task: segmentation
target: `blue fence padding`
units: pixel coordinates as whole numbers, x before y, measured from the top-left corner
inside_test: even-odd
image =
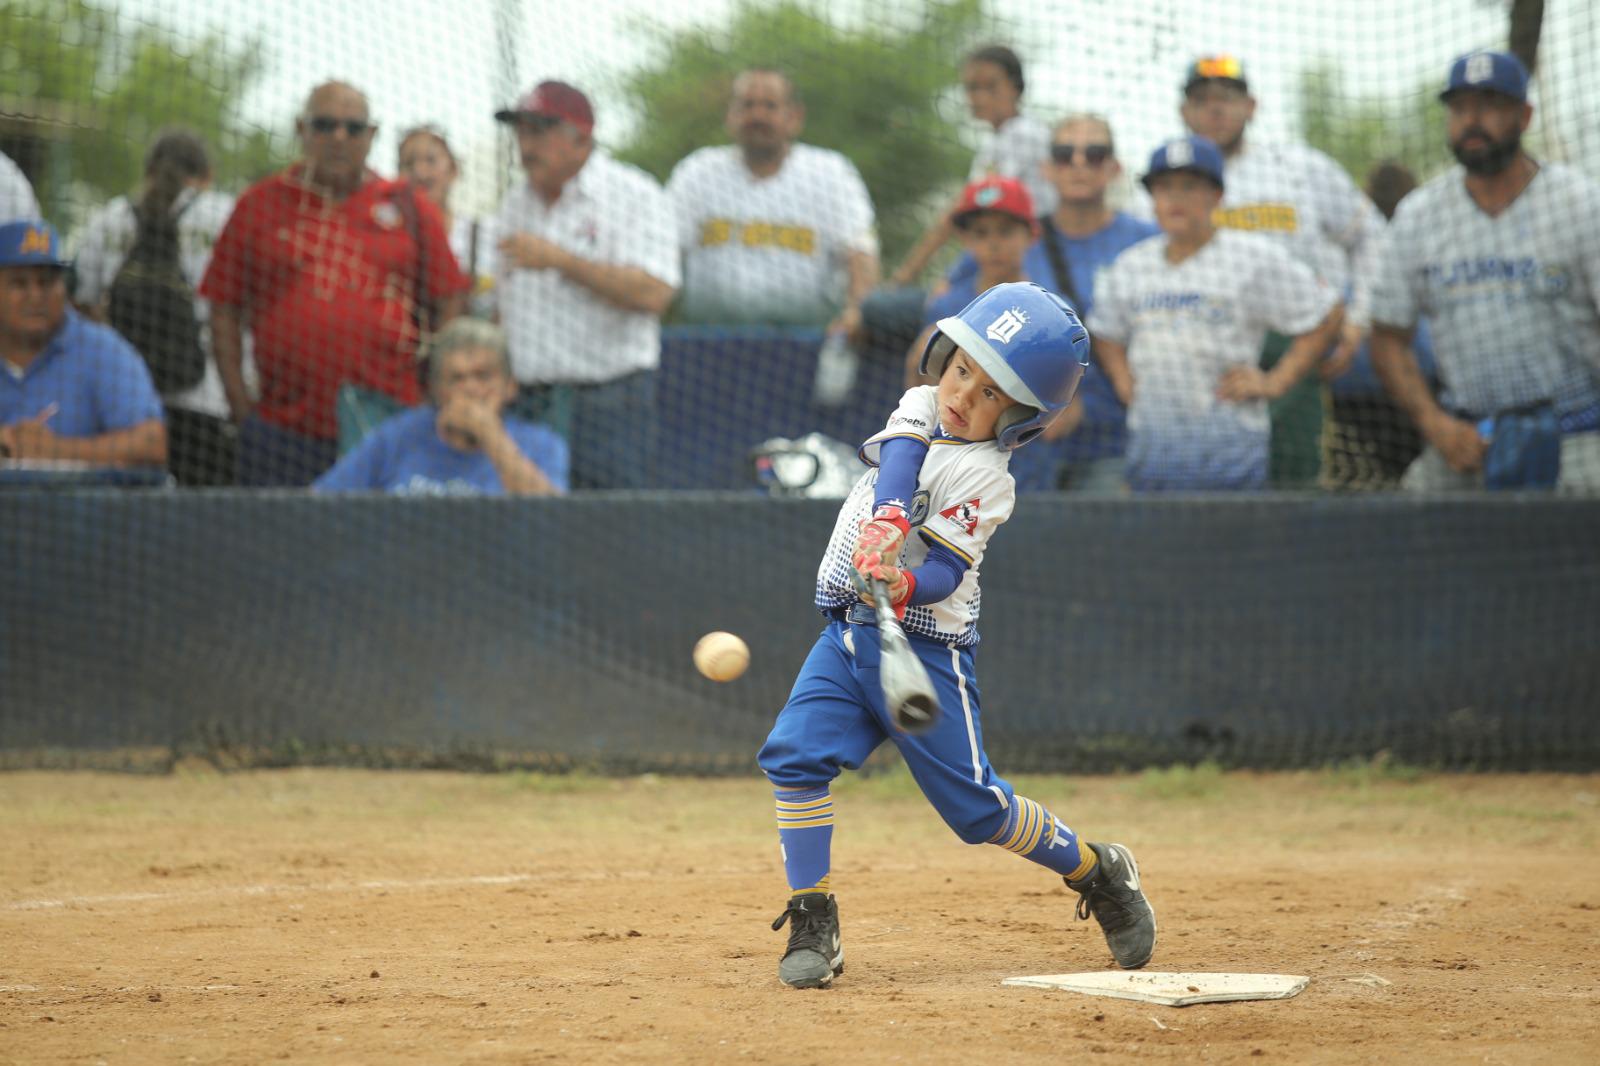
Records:
[[[319,498],[297,493],[68,491],[0,494],[0,548],[9,562],[0,593],[0,749],[140,747],[216,741],[273,748],[322,745],[543,752],[608,764],[753,771],[753,756],[822,622],[809,605],[816,562],[835,514],[834,503],[693,492],[538,499]],[[1600,763],[1600,501],[1541,498],[1277,497],[1091,501],[1050,494],[1027,498],[983,562],[983,641],[977,652],[987,742],[1003,770],[1094,769],[1208,755],[1250,766],[1306,765],[1387,748],[1401,758],[1463,766],[1596,768]],[[694,640],[712,628],[740,632],[754,649],[750,673],[726,686],[700,679],[689,660]]]

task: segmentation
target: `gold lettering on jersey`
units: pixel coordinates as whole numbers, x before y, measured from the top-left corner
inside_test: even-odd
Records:
[[[763,222],[738,223],[730,219],[714,218],[702,222],[700,232],[700,247],[716,247],[736,241],[747,248],[777,248],[808,256],[814,254],[817,246],[816,231],[809,227],[785,225]]]
[[[1215,209],[1211,219],[1216,227],[1250,231],[1264,231],[1293,233],[1298,231],[1298,215],[1294,205],[1285,203],[1260,203]]]

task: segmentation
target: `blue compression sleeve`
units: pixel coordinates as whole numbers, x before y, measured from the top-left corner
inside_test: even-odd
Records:
[[[890,502],[909,514],[911,501],[915,493],[922,464],[929,447],[927,443],[910,437],[897,437],[883,442],[879,447],[879,469],[875,487],[874,509]]]
[[[942,545],[932,543],[924,563],[910,571],[917,582],[909,602],[913,605],[924,605],[941,601],[952,594],[961,581],[968,566],[965,560]]]

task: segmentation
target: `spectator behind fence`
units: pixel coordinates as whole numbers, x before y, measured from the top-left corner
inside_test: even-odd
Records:
[[[855,166],[840,153],[797,142],[806,114],[791,79],[777,70],[751,68],[735,77],[724,126],[735,145],[702,147],[678,163],[666,185],[676,208],[684,257],[684,282],[680,309],[686,321],[714,323],[741,322],[828,326],[831,331],[853,334],[859,331],[861,301],[878,281],[879,265],[874,210],[865,184]]]
[[[168,439],[168,467],[180,486],[230,486],[235,478],[236,438],[220,376],[210,353],[209,303],[193,295],[210,261],[213,246],[232,211],[234,198],[210,188],[212,172],[205,146],[196,134],[174,129],[159,135],[146,153],[143,190],[138,201],[119,196],[90,216],[79,234],[75,258],[76,300],[81,310],[102,322],[107,320],[115,282],[136,245],[167,247],[181,276],[155,281],[169,285],[192,302],[194,335],[170,338],[186,346],[197,341],[198,373],[185,376],[187,383],[163,392]],[[159,313],[160,307],[130,306],[122,314]],[[132,342],[150,331],[140,328],[127,338]],[[246,378],[254,378],[254,366],[246,357]],[[148,363],[161,354],[143,352]]]
[[[1100,281],[1091,328],[1104,369],[1128,411],[1127,483],[1136,490],[1258,489],[1267,484],[1270,433],[1267,401],[1283,394],[1317,362],[1337,326],[1338,299],[1331,289],[1279,244],[1255,234],[1216,228],[1212,218],[1224,195],[1223,158],[1216,145],[1193,135],[1158,147],[1143,180],[1152,197],[1162,234],[1132,247],[1116,260]],[[1257,358],[1268,329],[1294,337],[1286,353],[1269,372],[1261,370]]]
[[[0,370],[0,460],[70,460],[105,466],[161,466],[168,458],[161,404],[143,359],[116,331],[82,317],[68,306],[65,274],[68,264],[61,256],[59,239],[53,228],[40,220],[0,223]]]
[[[307,485],[332,464],[337,454],[336,394],[345,383],[376,391],[407,405],[422,398],[416,363],[419,346],[429,328],[449,321],[460,311],[470,284],[457,267],[438,209],[405,182],[383,180],[365,166],[375,130],[364,94],[347,84],[331,81],[312,90],[296,123],[303,159],[245,191],[220,237],[199,293],[211,301],[214,352],[233,418],[239,423],[239,483],[246,485]],[[251,332],[260,379],[260,403],[249,397],[242,372],[244,330]]]
[[[0,153],[0,223],[41,219],[43,215],[33,189],[26,176],[14,161],[4,153]]]
[[[1026,184],[1036,209],[1045,215],[1055,210],[1056,191],[1043,172],[1051,141],[1050,129],[1037,119],[1021,113],[1020,106],[1026,85],[1022,64],[1014,51],[1002,45],[988,45],[969,52],[962,63],[961,78],[972,117],[986,127],[970,169],[968,182],[994,176],[1014,178]],[[949,212],[930,226],[890,278],[891,283],[902,286],[913,284],[936,253],[950,240],[954,232]]]
[[[1217,226],[1263,234],[1281,243],[1294,259],[1307,265],[1347,303],[1336,340],[1321,365],[1321,372],[1273,404],[1272,481],[1282,487],[1315,485],[1320,470],[1323,391],[1319,377],[1334,377],[1347,370],[1370,325],[1370,281],[1384,225],[1381,216],[1347,173],[1327,155],[1308,146],[1247,143],[1246,131],[1257,109],[1242,64],[1236,57],[1224,55],[1201,57],[1190,66],[1185,79],[1180,113],[1190,132],[1214,141],[1224,154],[1227,191],[1216,221]],[[1286,353],[1289,339],[1280,335],[1269,338],[1262,354],[1262,367],[1269,368]]]
[[[459,163],[444,131],[430,124],[413,127],[402,133],[398,149],[397,168],[400,177],[409,181],[439,208],[449,235],[450,246],[459,266],[474,285],[467,309],[481,317],[491,317],[493,312],[493,263],[496,244],[491,220],[454,212],[450,205],[451,191],[460,175]]]
[[[1041,232],[1024,259],[1024,274],[1034,282],[1063,296],[1085,320],[1093,313],[1096,278],[1127,248],[1159,232],[1157,224],[1111,208],[1108,191],[1122,173],[1109,120],[1097,115],[1081,114],[1064,118],[1053,131],[1048,162],[1043,166],[1057,192],[1057,208],[1039,219]],[[1102,368],[1092,361],[1068,415],[1049,423],[1039,441],[1014,456],[1010,468],[1019,491],[1062,489],[1095,493],[1114,493],[1122,490],[1126,434],[1124,409]],[[974,271],[974,260],[965,254],[951,269],[948,280],[953,287]]]
[[[1540,488],[1600,491],[1600,186],[1566,165],[1533,160],[1520,142],[1532,119],[1526,67],[1509,53],[1479,52],[1459,57],[1451,67],[1443,94],[1449,144],[1459,164],[1404,199],[1390,229],[1375,296],[1374,365],[1390,394],[1409,413],[1428,445],[1402,478],[1405,489]],[[1423,314],[1429,319],[1442,391],[1435,400],[1409,349],[1413,328]]]
[[[317,491],[373,491],[421,495],[552,495],[568,488],[568,448],[560,436],[551,430],[504,414],[517,392],[503,333],[497,325],[461,316],[432,339],[428,368],[431,404],[398,413],[385,421],[312,484]]]
[[[658,423],[655,398],[661,346],[660,319],[671,303],[680,280],[677,227],[670,199],[652,177],[598,149],[593,138],[594,115],[588,98],[565,82],[545,81],[495,118],[513,127],[527,180],[506,193],[497,221],[500,240],[496,288],[500,317],[508,333],[513,370],[523,389],[513,410],[529,420],[565,422],[572,455],[572,485],[580,489],[648,487]]]

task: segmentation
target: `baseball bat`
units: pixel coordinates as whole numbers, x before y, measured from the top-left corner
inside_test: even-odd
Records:
[[[880,676],[885,706],[892,722],[898,729],[909,734],[924,733],[935,725],[941,712],[939,704],[925,667],[913,651],[891,604],[886,583],[854,572],[857,585],[866,589],[872,597],[880,640]]]

